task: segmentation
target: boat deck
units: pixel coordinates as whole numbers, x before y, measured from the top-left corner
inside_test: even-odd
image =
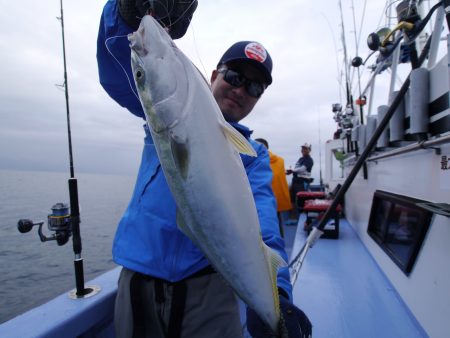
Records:
[[[349,224],[344,220],[340,220],[340,239],[319,239],[313,247],[309,250],[299,274],[293,293],[294,303],[305,311],[313,325],[313,337],[385,337],[427,337],[426,333],[411,313],[371,256]],[[305,242],[307,235],[303,230],[305,215],[301,214],[298,227],[285,226],[287,232],[297,229],[292,245],[292,257],[299,252]],[[287,241],[286,246],[290,250],[289,233],[286,234]]]
[[[396,337],[428,337],[425,332],[415,319],[372,258],[346,220],[341,220],[339,239],[319,239],[307,255],[294,288],[294,303],[305,311],[313,324],[313,336],[321,338]],[[102,286],[102,290],[97,296],[81,300],[70,300],[66,293],[47,303],[0,325],[0,337],[28,337],[114,337],[112,325],[113,307],[118,275],[120,268],[116,268],[88,283]],[[294,256],[306,241],[306,235],[302,226],[285,226],[286,250]],[[305,219],[303,214],[298,223],[302,225]]]

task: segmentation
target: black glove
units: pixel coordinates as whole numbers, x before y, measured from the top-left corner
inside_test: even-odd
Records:
[[[193,14],[196,9],[198,4],[197,0],[118,0],[119,6],[119,13],[124,20],[132,29],[136,30],[139,26],[142,17],[146,14],[151,13],[163,27],[168,27],[170,36],[174,39],[181,38],[186,32],[192,18]]]
[[[279,337],[300,338],[307,338],[312,336],[312,326],[308,318],[305,313],[289,301],[283,290],[280,290],[280,304],[281,316],[279,332],[281,333]],[[247,329],[253,338],[272,338],[277,336],[272,331],[259,317],[251,308],[247,307]]]

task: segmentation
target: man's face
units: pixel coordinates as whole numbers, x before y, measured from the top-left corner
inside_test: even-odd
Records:
[[[225,119],[229,122],[238,122],[247,116],[252,110],[259,98],[253,97],[248,94],[244,85],[240,87],[235,87],[228,83],[224,79],[224,74],[219,72],[218,70],[214,70],[211,77],[211,87],[212,93],[222,112]],[[231,65],[224,65],[224,67],[240,73],[246,78],[251,81],[257,81],[264,84],[264,78],[260,70],[259,70],[253,65],[247,62],[243,62],[241,63],[235,63]]]
[[[305,156],[309,154],[310,152],[309,148],[303,147],[302,146],[301,151],[302,155]]]

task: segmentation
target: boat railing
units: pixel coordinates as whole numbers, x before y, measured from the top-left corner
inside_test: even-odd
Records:
[[[422,149],[431,149],[435,150],[440,155],[440,148],[434,146],[450,143],[450,134],[444,136],[431,140],[423,141],[405,146],[400,148],[378,154],[373,155],[366,160],[369,162],[374,161],[399,155]]]

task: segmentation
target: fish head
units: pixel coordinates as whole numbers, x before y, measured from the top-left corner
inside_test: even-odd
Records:
[[[127,36],[130,42],[132,71],[139,97],[150,126],[156,133],[172,128],[182,117],[188,96],[188,78],[184,58],[180,57],[181,53],[167,32],[158,23],[154,18],[145,14],[137,31]]]

